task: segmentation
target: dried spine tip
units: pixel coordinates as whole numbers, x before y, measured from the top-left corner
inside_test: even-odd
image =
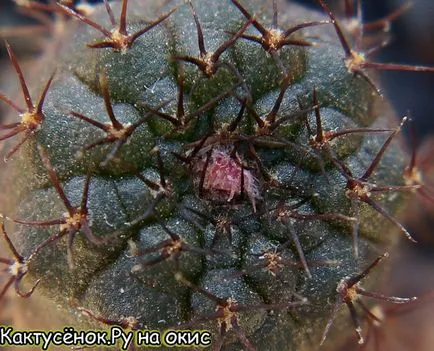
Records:
[[[4,272],[10,275],[10,276],[5,285],[0,291],[0,302],[13,284],[16,294],[21,297],[26,298],[31,296],[38,285],[40,283],[41,279],[36,280],[32,287],[26,293],[21,289],[20,284],[22,280],[28,273],[28,264],[32,259],[36,253],[36,249],[29,257],[25,257],[19,254],[6,231],[2,220],[0,226],[0,231],[2,234],[5,242],[13,256],[13,258],[11,259],[0,257],[0,263],[9,266]],[[0,215],[1,219],[5,216]]]
[[[0,137],[0,142],[15,136],[23,132],[23,138],[14,146],[9,150],[4,159],[8,161],[31,136],[40,129],[41,126],[45,119],[42,109],[47,94],[55,75],[55,70],[45,85],[37,103],[33,103],[28,87],[21,68],[15,55],[9,43],[5,40],[5,45],[11,62],[17,74],[20,84],[21,89],[27,108],[23,109],[16,104],[0,92],[0,101],[4,102],[17,111],[21,120],[20,122],[4,125],[0,125],[0,130],[7,130],[8,132]]]
[[[360,284],[383,259],[389,257],[389,253],[387,252],[380,256],[363,271],[359,274],[345,277],[341,279],[336,288],[337,296],[337,301],[333,308],[330,318],[325,328],[321,342],[323,344],[338,312],[339,307],[343,304],[346,304],[350,314],[358,340],[358,344],[364,344],[365,340],[363,336],[358,314],[355,305],[356,302],[366,314],[369,309],[360,299],[361,296],[365,296],[371,298],[398,304],[405,304],[417,300],[416,297],[405,298],[388,296],[378,293],[365,290]]]
[[[369,61],[368,56],[384,46],[383,43],[376,47],[370,49],[365,52],[363,52],[359,44],[361,44],[363,32],[360,33],[358,42],[356,40],[356,47],[352,48],[341,27],[340,23],[325,1],[326,0],[317,0],[320,5],[330,18],[345,54],[344,61],[349,73],[361,76],[375,89],[380,96],[382,95],[379,89],[371,78],[366,74],[366,69],[398,71],[430,72],[434,74],[434,67],[419,66],[389,63],[381,63]]]
[[[93,44],[88,44],[88,47],[93,48],[111,48],[116,51],[126,54],[127,50],[131,48],[135,41],[140,37],[159,24],[167,19],[172,13],[176,11],[176,8],[163,15],[145,27],[134,33],[128,33],[127,28],[127,14],[128,0],[122,0],[122,8],[118,26],[117,24],[112,12],[110,4],[105,0],[104,1],[112,26],[117,26],[116,28],[109,30],[106,28],[91,20],[81,13],[65,5],[58,3],[57,4],[65,13],[94,28],[105,36],[107,38]]]

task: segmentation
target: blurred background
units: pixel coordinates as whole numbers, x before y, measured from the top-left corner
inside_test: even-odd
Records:
[[[391,39],[388,45],[377,53],[375,57],[376,62],[400,63],[417,65],[434,66],[434,0],[362,0],[364,22],[368,22],[382,18],[408,3],[412,3],[411,7],[401,16],[392,22],[390,30]],[[418,141],[434,131],[434,76],[420,72],[378,72],[385,95],[395,108],[398,114],[402,116],[410,111],[415,121],[415,129]],[[338,10],[343,8],[344,0],[328,0],[327,2],[333,8]],[[316,0],[299,0],[294,2],[307,4],[312,7],[318,8]]]
[[[425,201],[416,204],[408,211],[406,226],[420,244],[413,244],[403,237],[400,247],[400,255],[393,255],[392,278],[387,286],[388,293],[398,296],[418,296],[434,290],[434,203]],[[429,175],[434,185],[434,73],[410,72],[377,72],[381,81],[381,88],[385,96],[395,108],[399,117],[410,113],[414,121],[413,125],[416,144],[421,148],[418,154],[419,160],[426,156],[427,168],[431,168]],[[389,45],[378,52],[373,58],[374,62],[399,63],[417,65],[434,66],[434,0],[413,0],[411,8],[391,23],[389,35],[391,39]],[[372,334],[380,340],[377,346],[373,336],[365,350],[392,351],[406,350],[423,351],[434,351],[434,295],[423,299],[423,302],[407,308],[390,309],[387,319],[387,328],[374,330]],[[12,42],[22,61],[27,57],[34,57],[40,48],[41,42],[36,34],[40,30],[35,27],[26,39],[19,39],[23,24],[28,28],[39,22],[15,11],[15,3],[11,0],[0,0],[0,39],[6,38]],[[381,19],[408,2],[404,0],[362,0],[364,22]],[[0,45],[0,85],[3,89],[5,81],[9,79],[5,74],[4,65],[10,65],[3,45]],[[327,3],[342,17],[345,0],[328,0]],[[318,8],[316,0],[289,0]],[[345,350],[357,349],[353,341]],[[6,111],[4,104],[0,104],[0,122],[2,111]],[[0,309],[5,308],[4,302]]]

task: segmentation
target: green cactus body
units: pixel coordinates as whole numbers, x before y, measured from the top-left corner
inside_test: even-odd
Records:
[[[115,322],[125,317],[136,317],[141,328],[162,330],[179,326],[212,330],[215,346],[220,342],[219,329],[225,331],[223,350],[239,350],[250,343],[260,350],[311,350],[317,347],[336,298],[336,286],[343,277],[359,272],[377,257],[379,249],[394,242],[393,223],[361,200],[359,215],[353,211],[340,164],[345,164],[355,177],[362,176],[392,132],[348,134],[330,141],[329,148],[314,144],[305,122],[316,132],[315,98],[325,131],[358,128],[398,128],[390,108],[364,78],[348,72],[343,60],[343,51],[330,24],[308,27],[290,36],[316,44],[311,46],[286,45],[275,52],[288,74],[282,74],[278,61],[259,44],[239,37],[219,58],[217,71],[207,78],[196,65],[175,58],[183,56],[198,57],[197,30],[189,4],[182,1],[128,1],[128,33],[136,31],[178,6],[169,17],[139,37],[128,50],[87,47],[104,39],[94,28],[76,20],[68,20],[55,39],[56,49],[43,60],[43,69],[31,79],[36,94],[57,65],[58,69],[43,106],[45,121],[7,165],[13,209],[5,214],[20,220],[42,221],[62,217],[67,212],[39,156],[37,145],[41,145],[60,180],[68,201],[78,209],[89,172],[88,223],[94,235],[104,242],[98,246],[88,240],[81,229],[71,235],[74,267],[68,266],[67,235],[42,248],[30,262],[27,280],[42,279],[35,292],[63,307],[56,312],[78,326],[92,325],[101,327],[101,323],[81,314],[77,305]],[[193,3],[204,34],[205,48],[211,53],[248,22],[232,1],[200,0]],[[114,115],[124,127],[142,121],[115,155],[107,161],[113,142],[83,151],[85,147],[107,136],[100,128],[71,115],[71,111],[110,126],[100,76],[105,75]],[[403,150],[395,141],[390,144],[368,182],[380,185],[400,185],[405,164]],[[59,225],[48,227],[18,225],[19,231],[13,239],[20,251],[28,255],[42,242],[59,231]],[[285,29],[303,22],[325,20],[324,16],[294,4],[278,3],[279,28]],[[273,5],[257,0],[242,2],[266,27],[272,23]],[[381,192],[373,197],[389,212],[396,215],[404,203],[402,194]],[[354,332],[347,324],[347,311],[343,309],[326,341]],[[239,307],[229,313],[216,310],[217,302],[204,294],[202,289]],[[90,19],[107,28],[113,28],[103,6],[97,6]],[[357,259],[354,254],[352,231],[355,215],[360,221]],[[183,88],[184,121],[176,114],[181,84]],[[267,119],[283,91],[283,97],[275,117]],[[243,34],[257,36],[258,32],[251,24]],[[112,3],[114,15],[120,13],[121,3]],[[158,115],[156,111],[173,116],[173,120]],[[201,113],[193,113],[214,99]],[[243,114],[235,126],[234,121],[244,107]],[[242,341],[238,327],[249,341]],[[264,126],[253,117],[255,110]],[[308,267],[302,266],[303,255]]]

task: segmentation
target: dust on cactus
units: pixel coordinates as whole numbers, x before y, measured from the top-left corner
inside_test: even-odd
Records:
[[[35,298],[56,327],[105,328],[112,324],[128,330],[211,330],[213,350],[297,350],[332,349],[349,336],[357,346],[367,338],[362,321],[376,317],[369,304],[377,299],[397,304],[410,304],[417,298],[384,296],[379,283],[384,272],[384,259],[400,234],[416,241],[398,219],[414,194],[431,194],[414,159],[404,152],[399,136],[409,118],[397,119],[378,87],[372,72],[379,69],[433,72],[434,68],[373,62],[369,57],[377,33],[362,34],[364,23],[351,14],[351,1],[346,2],[348,17],[339,19],[323,0],[317,0],[324,13],[280,1],[239,0],[161,1],[126,0],[90,6],[67,1],[46,4],[36,1],[16,2],[23,9],[54,22],[45,52],[32,74],[22,67],[10,43],[6,47],[26,104],[0,93],[0,100],[17,113],[0,127],[5,162],[1,176],[8,197],[1,203],[2,233],[12,258],[1,257],[6,279],[1,298],[12,285],[19,296]],[[403,8],[383,20],[385,27]]]

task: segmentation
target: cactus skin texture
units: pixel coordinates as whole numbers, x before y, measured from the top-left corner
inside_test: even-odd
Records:
[[[127,31],[133,34],[164,14],[170,15],[123,49],[88,47],[105,39],[94,28],[75,19],[66,21],[54,36],[52,45],[41,61],[41,69],[27,80],[33,97],[39,94],[57,66],[42,109],[45,120],[9,160],[2,175],[8,187],[9,201],[0,210],[17,221],[42,221],[65,218],[66,207],[48,174],[51,164],[72,207],[78,208],[89,180],[86,223],[98,240],[85,235],[83,225],[70,235],[73,240],[68,257],[67,235],[40,248],[29,262],[25,283],[41,279],[32,298],[47,299],[62,307],[55,312],[61,320],[82,327],[102,327],[100,315],[107,321],[121,321],[126,317],[135,317],[140,328],[163,329],[176,327],[213,330],[213,345],[226,350],[316,350],[337,297],[336,286],[345,277],[359,273],[395,242],[394,223],[359,198],[352,199],[361,209],[355,212],[344,174],[362,177],[380,151],[385,151],[365,181],[378,186],[403,186],[402,173],[407,164],[405,154],[395,137],[399,124],[390,107],[364,77],[349,72],[343,61],[343,51],[331,23],[312,26],[294,33],[289,38],[316,44],[311,46],[289,45],[268,52],[258,43],[239,37],[218,57],[216,71],[207,76],[185,57],[199,57],[198,32],[191,6],[183,1],[132,0],[128,2]],[[245,26],[245,35],[258,36],[258,32],[231,0],[192,1],[204,36],[204,47],[211,53]],[[45,240],[71,225],[65,224],[50,226],[15,224],[19,230],[12,240],[26,258]],[[117,121],[124,127],[139,124],[116,153],[112,152],[116,141],[82,150],[108,136],[105,132],[78,115],[109,125],[110,104]],[[278,2],[278,27],[286,29],[305,22],[328,20],[326,16],[293,4]],[[371,197],[394,217],[403,209],[407,192],[378,192]],[[332,327],[323,349],[332,348],[342,336],[355,334],[343,307]],[[267,27],[273,22],[272,1],[241,1],[248,11]],[[386,129],[339,136],[320,148],[315,137],[320,122],[325,131],[361,128]],[[90,19],[106,28],[113,29],[103,5],[95,7]],[[378,267],[363,283],[375,291],[382,268]],[[223,301],[236,304],[226,320],[220,314]],[[115,18],[121,11],[121,3],[111,3]],[[177,115],[181,91],[185,113]],[[7,138],[4,153],[18,141]],[[357,241],[352,237],[356,219],[359,224]],[[392,141],[383,150],[384,141]]]

